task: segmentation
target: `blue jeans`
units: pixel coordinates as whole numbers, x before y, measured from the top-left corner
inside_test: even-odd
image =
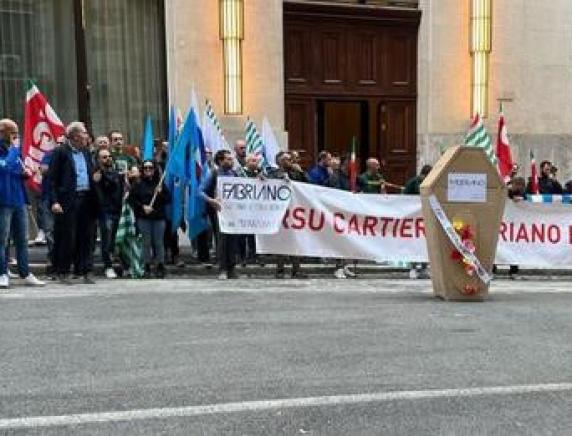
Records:
[[[149,265],[153,259],[154,259],[157,264],[164,264],[165,262],[164,240],[165,224],[165,220],[152,220],[140,218],[137,221],[137,227],[143,238],[143,256],[145,264]]]
[[[0,206],[0,275],[7,274],[7,249],[10,237],[12,237],[16,251],[18,270],[20,277],[24,278],[29,275],[27,238],[27,225],[28,221],[26,205],[20,207]]]
[[[114,243],[120,216],[103,212],[100,216],[99,224],[101,239],[101,254],[105,269],[113,267],[112,257],[114,249]]]

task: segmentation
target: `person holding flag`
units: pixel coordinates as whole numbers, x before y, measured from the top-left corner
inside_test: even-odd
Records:
[[[16,250],[18,270],[20,277],[30,286],[43,286],[46,284],[39,280],[29,271],[27,237],[27,197],[24,185],[24,181],[32,177],[32,171],[24,166],[18,142],[19,137],[17,124],[13,121],[8,119],[2,119],[0,123],[0,288],[9,288],[7,249],[10,236],[14,239]]]
[[[146,159],[143,163],[142,179],[134,185],[129,193],[129,201],[134,211],[137,222],[137,227],[143,238],[144,278],[151,278],[151,264],[154,259],[156,266],[156,278],[165,278],[165,254],[164,243],[165,221],[165,206],[169,203],[170,198],[154,162]]]

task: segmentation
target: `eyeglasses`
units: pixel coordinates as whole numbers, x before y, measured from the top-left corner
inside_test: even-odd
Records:
[[[111,156],[109,155],[101,155],[100,158],[106,160],[111,158]]]
[[[111,139],[113,142],[122,141],[123,141],[123,137],[112,137]]]
[[[154,167],[152,166],[144,166],[143,169],[146,170],[154,170]]]

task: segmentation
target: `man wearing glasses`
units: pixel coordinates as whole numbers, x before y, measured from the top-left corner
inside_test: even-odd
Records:
[[[121,212],[123,195],[125,191],[124,176],[114,169],[112,156],[108,149],[103,148],[96,151],[96,170],[93,175],[93,179],[98,200],[99,208],[99,226],[101,234],[101,254],[104,265],[105,275],[108,279],[115,279],[117,276],[112,264],[112,258],[114,242]]]
[[[62,284],[71,284],[68,278],[72,261],[74,265],[74,275],[83,276],[83,284],[95,284],[89,276],[91,265],[93,238],[95,228],[96,200],[92,187],[93,165],[87,142],[88,133],[84,124],[78,121],[73,121],[66,127],[66,141],[54,150],[49,170],[49,175],[51,183],[51,210],[54,215],[54,256],[55,268],[59,279]]]
[[[39,280],[29,271],[27,239],[27,198],[24,185],[24,180],[32,175],[32,171],[24,166],[20,153],[18,127],[14,121],[4,118],[0,123],[0,288],[9,288],[9,277],[7,267],[7,248],[10,237],[14,239],[19,276],[29,285],[42,287],[45,283]]]

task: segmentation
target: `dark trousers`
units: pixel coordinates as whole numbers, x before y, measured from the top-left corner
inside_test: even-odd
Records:
[[[69,274],[72,261],[74,265],[74,273],[78,275],[85,275],[90,271],[92,263],[93,245],[93,236],[95,228],[95,220],[93,216],[90,197],[81,193],[77,193],[74,199],[68,208],[61,214],[54,214],[54,253],[55,269],[58,274]]]
[[[219,236],[218,250],[219,268],[221,272],[226,271],[227,273],[231,273],[235,270],[236,261],[238,253],[238,241],[240,236],[237,235],[220,233]]]
[[[197,254],[198,260],[203,263],[207,263],[210,262],[210,244],[212,237],[212,233],[210,229],[207,229],[199,234],[196,238],[196,242]]]
[[[117,215],[104,212],[100,217],[99,222],[101,241],[101,254],[105,269],[112,267],[112,258],[115,239],[119,221],[119,216]]]
[[[173,230],[172,227],[172,223],[170,220],[166,220],[165,223],[164,244],[166,255],[174,262],[180,253],[177,229]]]

